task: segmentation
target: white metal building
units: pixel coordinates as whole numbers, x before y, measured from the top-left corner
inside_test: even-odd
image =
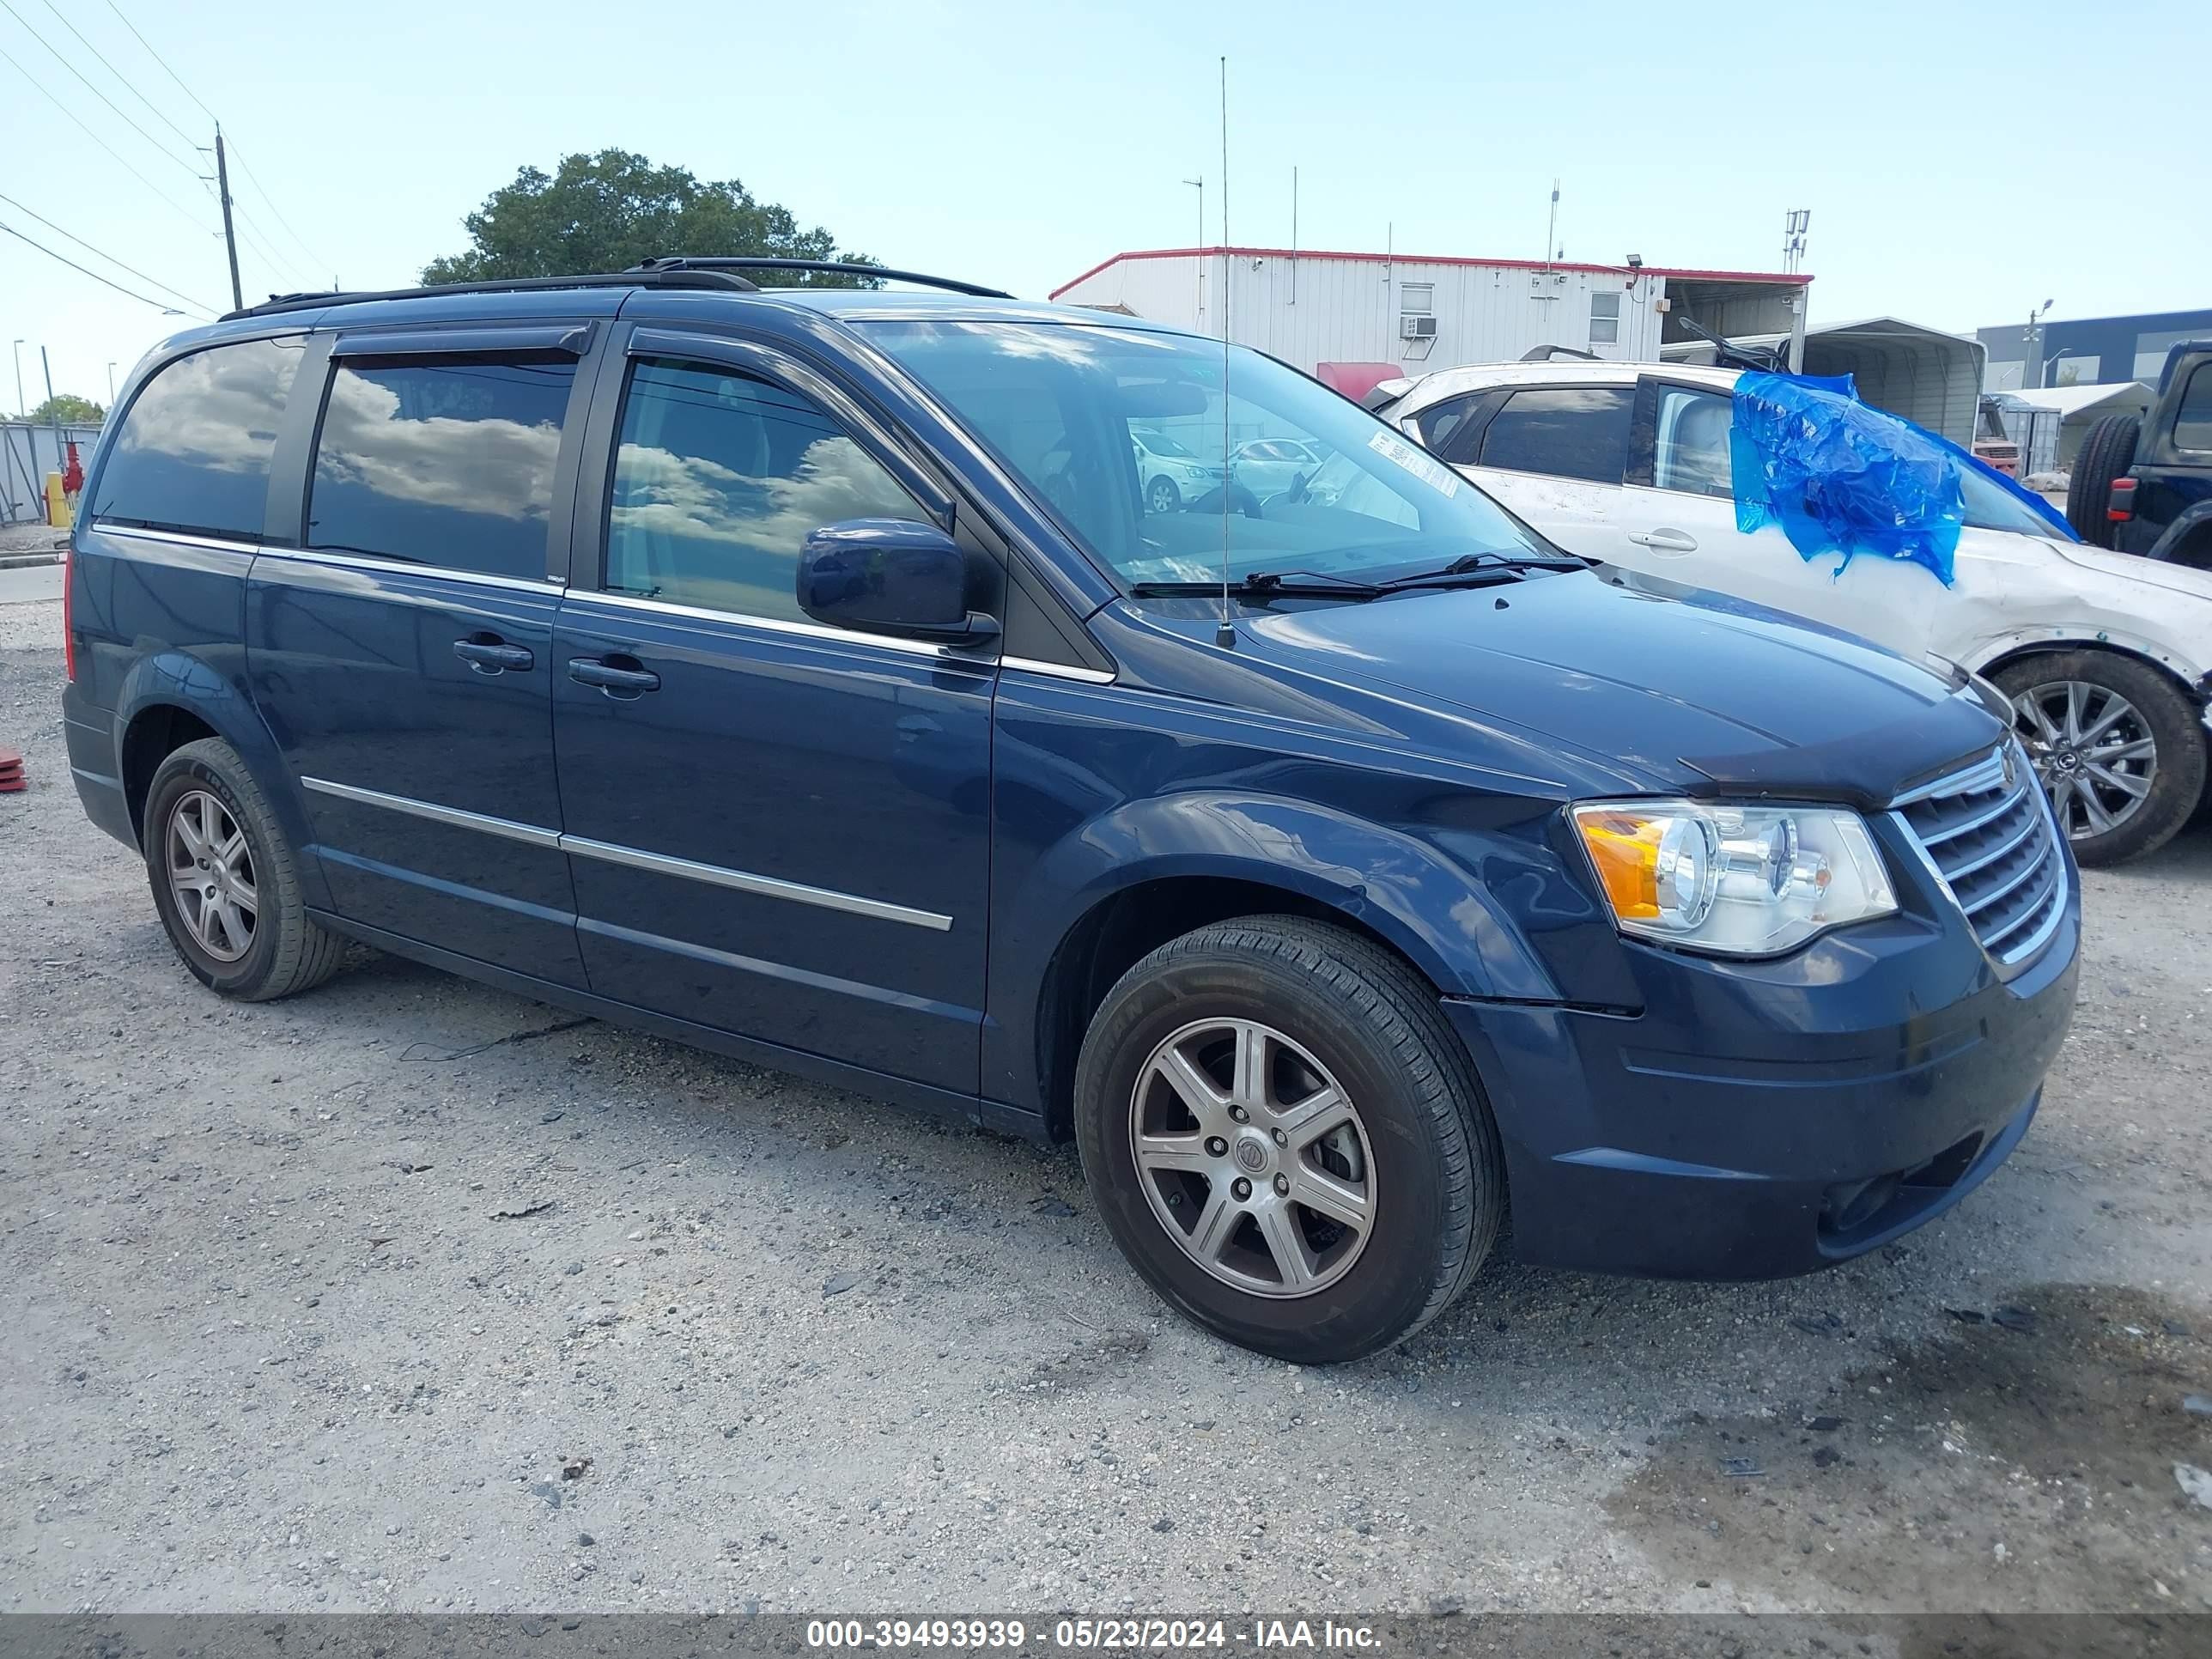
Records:
[[[1533,349],[1556,344],[1620,361],[1658,361],[1662,344],[1693,337],[1681,325],[1686,318],[1723,336],[1789,331],[1800,319],[1808,276],[1494,259],[1246,247],[1147,250],[1118,254],[1053,292],[1054,300],[1114,309],[1218,336],[1225,305],[1230,337],[1311,373],[1326,364],[1363,364],[1408,376],[1467,364],[1516,360]]]

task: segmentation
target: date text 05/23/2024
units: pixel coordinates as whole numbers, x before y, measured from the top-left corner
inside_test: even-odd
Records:
[[[1240,1623],[1219,1619],[1131,1618],[1061,1618],[1050,1622],[987,1617],[914,1620],[849,1618],[809,1620],[805,1629],[805,1646],[818,1650],[983,1650],[1006,1651],[1046,1646],[1066,1650],[1168,1651],[1216,1649],[1371,1650],[1378,1645],[1377,1635],[1369,1625],[1325,1619],[1259,1619]]]

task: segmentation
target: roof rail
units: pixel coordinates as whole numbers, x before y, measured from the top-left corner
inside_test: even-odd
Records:
[[[763,270],[836,274],[903,282],[981,298],[1010,299],[1016,297],[1003,290],[957,280],[854,261],[821,260],[776,257],[670,255],[648,259],[630,269],[637,273],[696,271],[712,272]]]
[[[1524,353],[1517,361],[1523,363],[1548,362],[1562,357],[1571,360],[1595,362],[1605,361],[1594,352],[1554,344],[1535,346]]]
[[[656,270],[643,267],[618,273],[591,273],[557,276],[507,278],[392,289],[275,295],[266,302],[224,313],[222,321],[375,301],[477,294],[615,287],[647,287],[757,291],[758,286],[732,271],[708,268]]]

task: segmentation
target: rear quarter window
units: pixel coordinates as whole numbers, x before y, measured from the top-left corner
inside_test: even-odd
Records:
[[[1608,483],[1621,483],[1627,458],[1632,388],[1605,386],[1528,389],[1513,393],[1484,431],[1480,465]]]
[[[2212,452],[2212,362],[2198,365],[2191,373],[2176,410],[2172,440],[2178,447],[2189,450]]]
[[[296,337],[218,345],[178,359],[157,372],[133,399],[101,470],[92,509],[94,520],[123,526],[167,530],[256,543],[263,538],[271,458],[303,343]]]

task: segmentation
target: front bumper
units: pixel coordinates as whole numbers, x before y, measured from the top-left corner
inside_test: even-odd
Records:
[[[1505,1149],[1516,1254],[1533,1262],[1607,1273],[1713,1279],[1769,1279],[1814,1270],[1876,1248],[1941,1213],[1990,1175],[2024,1135],[2072,1015],[2077,976],[2078,882],[2062,923],[2039,955],[2004,978],[1961,929],[1903,916],[1830,935],[1778,963],[1721,962],[1632,946],[1646,1004],[1638,1015],[1452,999],[1443,1005],[1484,1079]]]

